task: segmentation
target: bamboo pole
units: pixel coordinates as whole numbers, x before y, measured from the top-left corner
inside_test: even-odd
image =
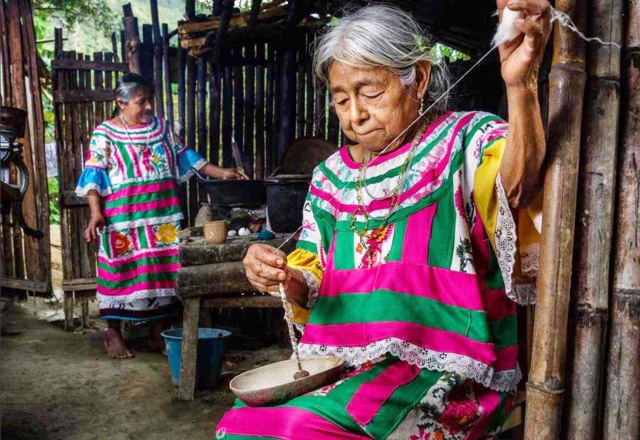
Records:
[[[187,115],[186,124],[186,146],[195,148],[196,144],[196,86],[197,62],[195,58],[187,56],[187,85],[186,108]],[[188,184],[188,219],[189,225],[194,220],[198,210],[197,201],[197,182],[193,178]]]
[[[209,98],[209,161],[214,164],[219,164],[220,156],[220,136],[221,114],[221,98],[220,89],[221,85],[220,64],[214,62],[211,56],[209,70],[209,87],[210,91]]]
[[[154,89],[155,87],[155,102],[156,114],[161,118],[165,119],[163,81],[163,41],[161,35],[158,14],[158,5],[157,0],[150,0],[150,4],[152,19],[153,47]]]
[[[256,107],[255,102],[255,62],[254,58],[255,52],[254,44],[250,44],[245,47],[245,55],[247,62],[244,72],[245,82],[245,91],[244,134],[244,169],[247,175],[254,178],[254,126],[256,117],[255,112]]]
[[[207,70],[205,57],[200,56],[197,60],[197,146],[197,150],[199,154],[208,159],[209,155],[207,149],[207,136],[208,132],[207,128],[206,107],[207,92],[206,89],[207,83],[206,78]],[[198,198],[196,206],[200,206],[200,203],[207,201],[207,192],[205,188],[198,183],[194,179],[191,184],[198,187]]]
[[[273,141],[274,120],[275,86],[276,69],[275,52],[272,44],[267,45],[268,53],[268,59],[266,77],[266,90],[265,113],[265,165],[266,175],[270,175],[277,164],[273,157]]]
[[[611,318],[605,399],[604,430],[603,439],[640,439],[640,237],[640,174],[638,162],[640,157],[640,1],[633,0],[628,3],[628,17],[623,71],[621,117],[621,133],[615,245],[612,289]]]
[[[588,48],[588,72],[582,129],[582,149],[580,163],[580,182],[575,239],[576,245],[574,287],[572,294],[571,315],[574,325],[570,326],[570,340],[575,341],[569,349],[572,366],[569,370],[567,407],[568,415],[567,438],[586,439],[600,438],[598,428],[601,390],[605,352],[602,348],[606,341],[609,288],[609,274],[615,191],[617,143],[611,140],[617,139],[620,83],[620,49],[610,45],[591,44]],[[591,0],[589,5],[590,23],[588,34],[621,44],[622,0]]]
[[[255,179],[263,179],[265,176],[264,150],[265,128],[264,120],[265,100],[265,89],[264,84],[265,72],[265,68],[261,61],[265,59],[265,44],[258,41],[257,48],[257,58],[260,61],[256,68],[256,133],[255,150],[256,154],[255,165]]]
[[[244,91],[243,70],[241,64],[235,64],[232,69],[233,73],[233,83],[234,123],[233,138],[238,145],[241,151],[243,151],[244,143],[244,130],[243,132],[244,122],[245,105],[244,98]],[[238,59],[242,57],[242,48],[232,49],[232,56],[238,57]],[[231,149],[231,144],[227,144],[223,144],[223,149]],[[234,159],[234,166],[238,166],[236,165]]]
[[[223,73],[223,81],[222,92],[223,96],[222,101],[222,167],[230,167],[232,160],[231,148],[233,125],[233,97],[232,74],[230,66],[225,66]]]
[[[166,117],[169,122],[169,125],[172,131],[174,130],[174,112],[173,97],[171,77],[171,66],[170,49],[168,25],[166,24],[162,24],[163,65],[164,69],[164,80],[166,103]]]
[[[554,39],[554,53],[550,77],[551,83],[549,113],[548,167],[545,178],[543,210],[544,214],[538,279],[537,284],[538,296],[534,329],[534,338],[531,368],[527,385],[527,402],[525,428],[525,439],[557,439],[560,432],[560,420],[564,387],[564,372],[566,352],[567,327],[576,201],[582,107],[585,83],[585,67],[584,44],[576,34],[556,24]],[[577,0],[558,0],[555,8],[568,14],[580,28],[584,28],[585,12]]]

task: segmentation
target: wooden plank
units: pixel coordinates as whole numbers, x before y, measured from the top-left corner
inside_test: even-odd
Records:
[[[231,147],[233,124],[233,97],[232,74],[231,67],[225,65],[224,69],[222,93],[223,93],[222,116],[222,137],[223,141],[222,146],[222,154],[223,152],[222,163],[222,167],[230,167],[232,163]]]
[[[0,58],[3,66],[10,66],[10,45],[9,34],[7,24],[6,8],[3,1],[0,1]],[[3,88],[1,91],[3,105],[8,106],[12,105],[11,68],[2,68],[1,70],[3,77],[2,84]]]
[[[214,164],[218,165],[220,158],[220,137],[221,115],[221,96],[220,89],[221,85],[220,68],[220,63],[215,62],[210,57],[209,76],[209,87],[210,91],[209,100],[209,161]],[[207,200],[206,197],[200,200],[204,202]]]
[[[253,43],[245,46],[245,56],[249,62],[244,69],[245,85],[245,91],[244,132],[244,155],[243,159],[245,172],[249,177],[254,178],[254,134],[255,112],[255,70],[253,62],[255,51]]]
[[[129,66],[129,71],[134,73],[141,74],[142,70],[140,52],[140,48],[141,44],[140,40],[137,20],[133,15],[130,3],[123,6],[124,17],[123,15],[124,33],[125,37],[122,41],[126,41],[126,60]]]
[[[62,70],[81,70],[113,72],[129,72],[129,64],[116,62],[107,62],[99,61],[94,59],[95,60],[70,60],[64,59],[54,60],[50,63],[53,69]]]
[[[196,87],[197,65],[196,59],[192,57],[188,57],[187,62],[187,102],[186,137],[186,145],[191,148],[195,148],[196,144]],[[192,224],[198,211],[197,198],[197,183],[194,178],[188,184],[188,209],[186,212],[189,224]]]
[[[187,298],[195,296],[220,295],[238,293],[246,293],[256,291],[247,280],[242,262],[241,261],[186,267],[179,268],[176,286],[176,294],[181,298]]]
[[[162,42],[163,46],[163,54],[164,80],[166,103],[166,117],[169,122],[169,125],[172,131],[174,130],[174,108],[171,75],[171,60],[169,51],[170,47],[167,24],[163,24],[162,27],[163,38]]]
[[[71,130],[67,135],[73,139],[72,143],[73,147],[69,156],[71,163],[70,172],[67,178],[65,187],[60,189],[69,190],[74,188],[81,171],[80,167],[75,166],[79,159],[82,164],[82,159],[78,153],[82,150],[79,135],[79,107],[77,103],[72,103],[67,116],[71,121]],[[71,236],[71,250],[70,254],[74,260],[78,259],[81,253],[80,249],[83,239],[79,237],[77,231],[79,231],[81,226],[77,212],[69,212],[70,222],[70,227],[69,232]],[[79,90],[77,71],[71,71],[69,78],[69,90]],[[73,264],[72,275],[73,279],[82,277],[82,272],[80,264]],[[70,55],[74,58],[83,56],[79,55],[72,51]]]
[[[277,67],[275,56],[275,50],[273,45],[267,45],[268,53],[268,58],[271,63],[267,66],[266,79],[266,97],[265,134],[265,174],[269,176],[277,166],[277,160],[274,160],[275,140],[276,138],[273,134],[277,126],[274,120],[274,107],[276,100],[276,95],[275,91],[276,83],[275,79],[277,74]]]
[[[315,76],[313,71],[312,58],[313,57],[306,57],[305,68],[305,73],[306,77],[305,81],[306,87],[306,98],[305,121],[305,136],[309,137],[314,136],[314,128],[315,110],[314,106],[315,90],[314,84],[315,80]],[[312,47],[313,41],[313,33],[307,33],[307,43],[306,47]]]
[[[155,108],[157,116],[163,119],[165,118],[165,109],[163,85],[163,44],[160,29],[160,25],[158,15],[158,4],[157,0],[150,0],[150,5],[152,20],[153,46],[154,90],[155,88]]]
[[[88,206],[88,201],[86,197],[82,196],[77,196],[74,190],[66,190],[64,191],[60,191],[60,197],[59,202],[61,208],[66,208],[75,207],[82,206],[80,207]]]
[[[207,116],[206,111],[207,93],[206,89],[207,83],[206,79],[207,69],[207,65],[205,57],[199,57],[197,60],[197,120],[198,124],[197,129],[197,150],[200,155],[205,158],[209,157],[207,145]],[[207,191],[197,183],[195,178],[190,184],[198,187],[198,194],[196,205],[198,208],[201,203],[207,201]],[[195,215],[190,218],[195,218]]]
[[[104,119],[96,121],[92,128],[94,128],[100,123],[104,120],[112,118],[115,107],[115,100],[113,102],[105,102],[105,108]],[[114,90],[114,100],[115,96],[114,80],[112,72],[106,71],[104,74],[104,90]],[[104,56],[106,62],[111,62],[114,58],[114,53],[105,53]]]
[[[305,110],[306,106],[305,95],[305,79],[306,81],[305,69],[306,55],[305,57],[306,47],[304,46],[296,51],[297,60],[296,69],[296,89],[295,104],[296,108],[294,117],[295,121],[295,134],[292,139],[303,137],[305,128]],[[304,34],[302,36],[304,39]]]
[[[178,119],[182,127],[182,130],[186,130],[186,70],[185,72],[187,54],[185,50],[179,48],[177,61],[178,67]],[[186,183],[181,183],[179,192],[180,190],[181,209],[183,213],[187,213],[188,209],[188,201],[186,187]],[[182,220],[182,226],[184,227],[188,226],[188,219]],[[185,138],[183,133],[182,142],[184,142]],[[177,132],[175,136],[179,136]]]
[[[98,101],[94,103],[95,113],[95,119],[98,121],[102,121],[109,118],[105,111],[104,100],[96,99],[92,99],[92,101]],[[104,74],[100,71],[94,71],[94,91],[89,91],[92,93],[105,93],[104,80]],[[103,55],[100,51],[94,54],[94,59],[100,62],[104,61],[103,60]],[[111,92],[113,93],[109,93],[111,100],[115,99],[115,92]]]
[[[49,281],[29,280],[14,278],[6,277],[2,276],[0,279],[0,287],[28,291],[44,293],[51,293],[51,284]]]
[[[234,123],[233,138],[240,148],[240,152],[244,150],[244,133],[243,129],[244,123],[245,104],[244,99],[244,91],[243,70],[241,66],[233,65],[233,72],[234,116]],[[242,54],[242,48],[232,49],[232,54],[237,56]],[[231,148],[231,144],[225,144],[222,148]]]
[[[91,90],[87,91],[69,90],[60,91],[54,92],[54,102],[59,103],[69,103],[92,102],[96,102],[113,101],[115,97],[115,93],[114,90]],[[103,116],[101,111],[100,117]],[[99,71],[96,71],[97,76]],[[96,117],[98,117],[97,113]]]
[[[192,298],[184,301],[183,318],[183,333],[180,376],[180,386],[178,392],[178,399],[185,401],[189,401],[193,400],[195,391],[195,370],[197,355],[197,350],[198,328],[200,309],[200,298]]]
[[[88,225],[90,213],[86,210],[78,210],[70,214],[76,216],[78,228],[71,233],[78,235],[78,244],[80,252],[76,257],[76,263],[79,267],[81,277],[87,276],[90,269],[90,254],[87,244],[82,237],[82,233]],[[77,103],[78,135],[79,142],[74,157],[75,164],[84,164],[85,153],[89,148],[88,131],[91,129],[87,127],[89,108],[93,106],[89,103]],[[91,88],[91,83],[90,72],[86,71],[78,71],[78,85],[80,90],[86,90]],[[82,167],[75,166],[75,180],[79,179]],[[84,57],[80,55],[79,59],[91,59],[88,55]]]
[[[80,278],[68,280],[63,280],[62,284],[62,288],[64,292],[81,291],[88,291],[96,289],[97,282],[97,278],[93,277],[94,278]]]
[[[222,245],[207,245],[203,237],[193,239],[188,243],[181,244],[179,256],[181,266],[187,267],[236,261],[237,262],[242,261],[248,250],[251,245],[256,244],[255,240],[239,238],[228,240]],[[289,238],[288,234],[272,240],[262,241],[261,243],[278,248]],[[286,253],[292,252],[295,248],[295,239],[291,239],[283,246],[282,251]]]
[[[118,48],[116,32],[114,30],[111,35],[112,51],[114,58],[113,63],[119,63],[120,59],[118,55]],[[128,71],[128,65],[127,67],[127,73]]]
[[[236,296],[232,297],[206,298],[202,299],[203,304],[203,308],[282,308],[282,300],[278,297],[269,295],[261,296],[254,296],[248,295],[239,297]]]
[[[197,33],[215,30],[221,27],[222,18],[215,17],[210,19],[202,21],[198,21],[186,22],[178,26],[178,35],[182,37]],[[274,18],[286,16],[286,10],[279,5],[279,3],[274,2],[263,5],[257,17],[256,23],[261,20],[273,19]],[[232,14],[229,24],[229,28],[249,27],[251,11],[247,11],[240,13]]]
[[[255,179],[263,179],[265,176],[265,165],[264,161],[265,157],[265,120],[264,122],[265,114],[265,67],[260,64],[256,68],[256,111],[255,116],[256,120],[255,135]],[[262,59],[265,57],[265,44],[258,41],[257,48],[257,58]]]

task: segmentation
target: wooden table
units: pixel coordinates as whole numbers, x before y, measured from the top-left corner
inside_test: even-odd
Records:
[[[189,241],[180,245],[180,262],[182,267],[178,272],[176,293],[183,303],[183,332],[179,395],[180,400],[193,400],[195,388],[195,372],[197,349],[197,339],[201,308],[226,307],[281,307],[281,299],[271,296],[253,296],[253,288],[246,278],[242,261],[249,247],[256,243],[264,243],[278,248],[290,235],[282,234],[275,239],[266,241],[257,241],[254,235],[247,237],[233,237],[219,245],[207,245],[203,238],[190,238]],[[295,240],[291,240],[281,249],[286,253],[291,252],[295,246]]]

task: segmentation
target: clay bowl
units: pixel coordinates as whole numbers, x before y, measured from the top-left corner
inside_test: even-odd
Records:
[[[297,380],[292,379],[297,370],[296,360],[288,360],[279,362],[248,371],[237,376],[230,382],[230,389],[241,401],[250,406],[276,405],[334,382],[338,380],[342,371],[344,360],[338,357],[328,356],[320,356],[301,359],[302,368],[311,374],[307,377]]]

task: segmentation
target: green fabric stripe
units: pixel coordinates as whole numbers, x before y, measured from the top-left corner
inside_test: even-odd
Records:
[[[150,132],[157,130],[159,126],[159,122],[158,118],[154,118],[153,123],[150,129],[142,131],[133,131],[134,129],[130,130],[131,135],[137,135],[141,134],[143,135]],[[126,136],[127,132],[123,129],[118,129],[112,124],[100,124],[107,130],[113,132],[119,135]]]
[[[500,320],[488,322],[492,341],[498,350],[504,348],[514,345],[518,343],[517,334],[517,314],[513,314]]]
[[[115,208],[123,206],[127,206],[133,204],[154,202],[166,199],[173,197],[177,197],[177,193],[174,188],[169,190],[140,194],[132,196],[125,197],[121,197],[110,201],[105,204],[105,208]]]
[[[132,187],[145,187],[152,184],[161,183],[170,180],[174,180],[171,178],[159,178],[161,179],[146,180],[136,179],[136,180],[114,186],[114,192],[125,188]]]
[[[452,264],[456,222],[456,214],[454,202],[454,197],[453,186],[450,186],[446,196],[439,201],[433,221],[429,242],[429,248],[428,263],[430,266],[450,269]]]
[[[107,258],[112,258],[110,245],[109,240],[110,233],[104,233],[102,234],[101,235],[101,241],[102,241],[101,245],[101,249],[103,253]]]
[[[406,229],[408,222],[408,217],[401,220],[394,224],[393,239],[389,254],[388,255],[387,261],[401,261],[402,257],[403,246]]]
[[[256,436],[235,435],[233,434],[225,434],[224,437],[220,437],[226,440],[254,440],[258,438],[262,440],[280,440],[276,437]]]
[[[138,211],[131,213],[125,213],[107,217],[107,224],[113,224],[121,222],[127,222],[145,219],[148,219],[152,217],[165,217],[181,213],[180,205],[170,206],[170,207],[151,210]]]
[[[507,411],[506,404],[507,399],[511,397],[511,393],[507,392],[499,392],[500,399],[500,403],[496,411],[494,412],[491,423],[487,432],[492,432],[501,427],[505,424],[509,416],[509,412]]]
[[[323,210],[316,207],[313,204],[312,207],[318,230],[320,234],[321,244],[325,255],[327,254],[330,246],[333,239],[334,233],[334,227],[336,223],[335,219],[328,213]]]
[[[448,134],[450,130],[458,121],[457,120],[448,125],[431,143],[414,156],[411,163],[417,163],[429,154],[434,147]],[[331,171],[327,167],[325,162],[322,162],[319,167],[322,172],[330,182],[340,189],[346,188],[351,189],[355,189],[355,182],[344,182]],[[372,177],[365,180],[365,186],[383,181],[386,179],[398,176],[400,172],[401,166],[398,166],[381,175]]]
[[[145,266],[161,264],[167,264],[174,263],[178,262],[178,256],[177,255],[173,256],[155,257],[142,258],[134,262],[129,263],[121,266],[115,267],[111,267],[100,261],[97,263],[99,268],[109,273],[115,274],[120,273],[138,268],[138,267]]]
[[[98,278],[98,285],[111,289],[115,289],[129,287],[141,282],[156,281],[168,281],[177,279],[177,272],[164,272],[162,273],[147,273],[125,281],[113,282],[107,281],[101,278]]]
[[[146,231],[146,227],[145,226],[141,226],[141,227],[136,228],[137,234],[141,249],[145,249],[149,248],[149,243],[147,237]],[[177,262],[177,255],[176,257],[171,257],[174,258]]]
[[[355,261],[354,254],[355,256],[354,243],[354,233],[350,231],[337,231],[334,259],[335,269],[340,270],[347,270],[355,268]]]
[[[489,264],[487,276],[485,278],[487,289],[492,290],[504,289],[505,286],[501,271],[498,264],[497,258],[494,252],[493,248],[490,243],[488,243],[489,249]]]
[[[342,429],[353,433],[366,434],[362,429],[351,417],[346,410],[346,405],[341,405],[326,397],[314,396],[301,396],[290,401],[283,406],[302,409],[310,412],[338,426]]]
[[[400,387],[394,391],[390,397],[380,409],[371,422],[366,427],[367,432],[371,433],[374,438],[385,438],[391,433],[395,431],[399,425],[405,418],[408,412],[416,407],[429,389],[434,386],[443,375],[442,371],[437,371],[422,369],[417,377],[412,381]]]
[[[496,121],[502,119],[498,116],[494,115],[488,115],[479,120],[473,127],[470,127],[470,130],[466,132],[464,137],[463,148],[466,148],[469,144],[471,140],[476,134],[479,131],[485,127],[485,125],[492,121]]]
[[[317,246],[316,244],[308,241],[303,240],[299,240],[296,247],[299,249],[302,249],[312,253],[318,255],[318,251]]]
[[[369,294],[342,294],[336,297],[319,297],[314,307],[314,311],[309,320],[310,324],[323,324],[323,317],[330,316],[333,324],[391,322],[408,322],[432,328],[457,333],[479,342],[490,342],[491,338],[487,320],[486,312],[471,310],[444,304],[433,299],[404,294],[386,290],[376,290]],[[502,331],[502,326],[495,329]]]
[[[387,355],[387,358],[376,364],[369,369],[347,379],[339,384],[327,394],[327,397],[345,409],[354,395],[362,385],[373,380],[382,373],[398,359]]]

